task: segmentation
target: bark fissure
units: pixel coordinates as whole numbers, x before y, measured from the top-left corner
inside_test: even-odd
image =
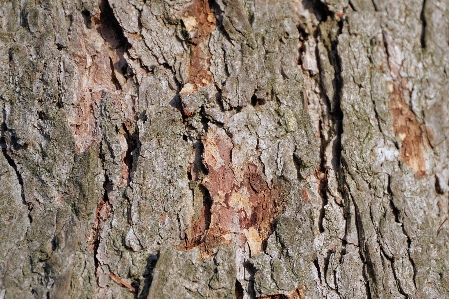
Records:
[[[318,277],[319,279],[320,284],[322,284],[322,277],[321,270],[318,259],[314,259],[313,262],[315,269],[316,267]]]
[[[137,288],[135,299],[147,299],[149,294],[150,288],[154,277],[153,276],[153,271],[155,268],[159,259],[160,252],[156,253],[158,254],[151,255],[147,258],[147,262],[143,276],[144,280],[144,283],[141,290],[140,295],[138,290]]]
[[[127,185],[131,185],[130,184],[133,178],[133,174],[135,170],[140,153],[141,143],[139,137],[138,126],[135,126],[135,132],[131,133],[125,124],[121,124],[125,133],[125,137],[127,145],[127,149],[123,158],[124,163],[126,168],[125,173],[127,173]]]
[[[389,256],[386,251],[383,245],[378,242],[377,243],[378,245],[381,249],[381,258],[385,258],[390,264],[391,270],[392,268],[392,272],[397,288],[398,292],[402,295],[407,299],[409,298],[409,296],[404,290],[401,285],[401,282],[398,276],[398,274],[395,267],[395,257],[393,256]]]
[[[426,38],[427,22],[425,14],[427,0],[423,0],[422,7],[420,15],[420,19],[422,24],[421,35],[420,39],[421,45],[421,46],[424,50],[426,47]]]
[[[388,179],[387,191],[390,197],[390,202],[391,208],[395,217],[395,221],[400,224],[401,229],[403,234],[406,236],[407,240],[407,255],[412,267],[413,271],[413,284],[416,289],[417,284],[416,283],[416,277],[417,273],[415,263],[411,255],[411,239],[409,235],[406,230],[405,226],[402,219],[401,218],[401,212],[396,206],[394,203],[393,198],[393,192],[391,189],[391,177],[389,174]]]
[[[376,289],[372,289],[371,285],[376,286],[377,280],[374,270],[373,265],[370,259],[369,251],[366,247],[365,237],[362,219],[363,215],[361,214],[357,203],[353,196],[351,195],[351,191],[347,183],[346,185],[347,191],[347,195],[354,207],[355,211],[354,218],[355,216],[355,226],[357,234],[359,246],[360,247],[359,254],[361,260],[363,264],[362,274],[365,282],[365,288],[368,299],[376,298],[378,297]],[[346,173],[350,175],[349,170],[346,163],[343,158],[342,165]]]
[[[27,206],[28,214],[27,216],[31,225],[32,219],[31,212],[33,208],[32,203],[27,201],[25,197],[24,187],[24,183],[23,179],[22,174],[19,170],[17,165],[13,158],[9,155],[8,150],[11,147],[8,147],[8,143],[6,139],[6,132],[9,132],[8,127],[4,121],[1,125],[0,145],[2,149],[2,153],[7,162],[14,171],[18,182],[20,186],[20,193],[23,204]],[[3,119],[5,119],[6,112],[3,109]],[[13,142],[13,140],[10,141]]]
[[[99,23],[98,29],[104,40],[108,42],[113,49],[118,49],[122,47],[126,50],[131,47],[128,41],[120,24],[114,14],[114,12],[108,0],[101,0],[99,6],[100,10],[100,14],[95,21]]]
[[[99,250],[100,244],[102,240],[102,232],[104,231],[106,222],[113,212],[113,208],[109,200],[108,194],[113,188],[113,183],[109,178],[107,174],[105,155],[104,153],[100,151],[99,157],[102,164],[104,174],[103,189],[103,194],[101,198],[96,207],[95,217],[94,222],[94,230],[93,247],[94,261],[95,271],[94,271],[97,280],[97,284],[99,283],[100,267],[103,265],[99,257]]]
[[[343,113],[340,107],[341,95],[343,88],[343,81],[341,73],[341,64],[338,47],[339,37],[342,32],[344,23],[341,19],[341,14],[330,10],[321,1],[313,3],[312,10],[320,21],[314,30],[308,33],[299,26],[300,39],[299,56],[298,63],[302,68],[304,75],[314,81],[319,91],[318,95],[322,104],[318,126],[320,145],[320,164],[314,173],[318,183],[318,192],[321,199],[321,205],[318,216],[317,224],[320,233],[328,233],[328,228],[324,226],[324,222],[329,220],[334,216],[326,214],[330,198],[334,198],[336,194],[331,195],[329,177],[329,171],[333,171],[337,179],[337,189],[342,197],[346,198],[343,186],[345,181],[341,167],[342,152],[341,139],[343,132]],[[336,272],[328,273],[330,260],[336,250],[328,249],[321,265],[316,259],[314,263],[317,269],[320,281],[319,283],[328,287],[339,293],[337,281]],[[314,53],[318,70],[317,74],[307,70],[307,62],[302,60],[303,52],[307,55],[309,39],[313,39],[315,47]],[[340,262],[345,252],[346,242],[346,234],[341,240]],[[321,55],[325,55],[328,59],[328,67],[321,61]],[[336,200],[336,204],[343,207],[349,202],[341,203]],[[319,51],[321,42],[324,47],[324,54]],[[331,24],[336,25],[334,30],[329,30]],[[332,73],[325,68],[332,67]],[[329,147],[331,147],[331,155],[329,155]],[[344,229],[347,233],[347,223]],[[332,277],[333,281],[327,281]]]

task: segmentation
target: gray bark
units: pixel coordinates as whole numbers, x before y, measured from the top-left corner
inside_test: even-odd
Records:
[[[0,5],[0,120],[1,124],[0,187],[0,298],[449,298],[449,157],[449,100],[448,83],[449,2],[445,0],[396,1],[376,0],[152,0],[1,0]]]

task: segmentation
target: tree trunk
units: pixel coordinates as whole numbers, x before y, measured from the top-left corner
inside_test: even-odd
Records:
[[[398,298],[449,298],[449,148],[449,99],[448,84],[449,1],[325,0],[128,0],[2,0],[0,6],[0,104],[1,110],[0,201],[0,298]]]

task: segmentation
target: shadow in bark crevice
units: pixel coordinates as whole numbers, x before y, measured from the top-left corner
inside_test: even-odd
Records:
[[[147,299],[149,294],[150,289],[153,279],[153,271],[156,266],[157,262],[159,258],[159,253],[157,254],[152,254],[147,258],[147,262],[145,270],[142,276],[144,277],[143,286],[141,292],[136,292],[136,294],[135,299]]]

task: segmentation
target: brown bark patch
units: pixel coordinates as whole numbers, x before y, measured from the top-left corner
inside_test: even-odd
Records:
[[[305,297],[305,291],[306,289],[304,285],[301,285],[290,293],[288,294],[282,294],[270,295],[266,296],[258,297],[258,299],[304,299]]]
[[[202,182],[207,189],[210,197],[210,212],[206,213],[207,207],[202,212],[200,218],[191,225],[191,231],[187,235],[187,248],[203,244],[207,251],[213,247],[228,243],[234,240],[237,246],[244,246],[247,242],[253,255],[261,251],[264,243],[272,232],[272,224],[285,207],[285,190],[281,184],[269,184],[261,168],[253,163],[246,163],[243,169],[238,169],[244,173],[243,180],[237,183],[231,163],[231,153],[233,146],[232,142],[223,129],[211,125],[206,136],[203,141],[204,146],[203,161],[209,172]],[[206,216],[211,220],[207,228]],[[204,237],[198,242],[201,233]]]
[[[415,174],[419,177],[424,177],[426,174],[425,158],[426,142],[426,135],[416,117],[416,116],[404,100],[408,93],[406,86],[407,82],[405,78],[400,81],[396,82],[389,86],[390,90],[389,104],[388,105],[393,118],[393,128],[395,135],[402,141],[400,152],[401,158],[405,163],[411,167]]]
[[[216,19],[207,0],[195,0],[189,8],[185,12],[182,18],[186,31],[189,36],[190,50],[190,61],[189,78],[187,82],[194,85],[195,89],[206,86],[212,82],[213,78],[212,74],[209,69],[210,63],[210,54],[208,46],[209,37],[213,30],[215,29]]]

